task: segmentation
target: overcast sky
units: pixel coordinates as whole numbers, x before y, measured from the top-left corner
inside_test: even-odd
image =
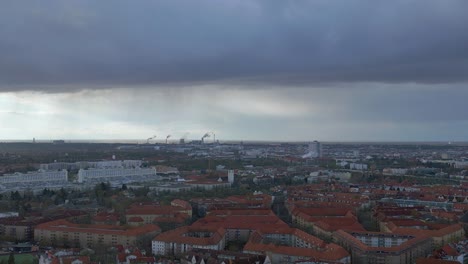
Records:
[[[246,0],[90,1],[37,0],[33,1],[4,0],[0,4],[0,139],[143,139],[156,134],[161,140],[170,133],[175,139],[188,134],[190,138],[199,139],[206,131],[214,131],[219,139],[247,140],[398,141],[468,141],[468,1],[464,0],[322,1]]]

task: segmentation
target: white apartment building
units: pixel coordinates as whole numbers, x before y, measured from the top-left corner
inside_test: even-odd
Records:
[[[353,170],[367,170],[368,168],[367,164],[355,163],[350,163],[349,166],[350,164],[350,169]]]
[[[138,167],[136,168],[110,168],[84,169],[80,169],[78,173],[78,183],[97,181],[118,180],[122,179],[133,180],[147,180],[147,177],[156,177],[156,168],[142,168]]]
[[[140,160],[110,160],[108,161],[88,161],[68,162],[70,163],[64,162],[57,162],[44,164],[40,164],[40,169],[45,170],[60,170],[64,169],[71,170],[79,169],[96,168],[134,168],[141,167],[143,162]]]
[[[139,160],[111,160],[109,161],[89,162],[91,168],[136,168],[141,167],[143,161]]]
[[[413,238],[414,237],[401,235],[402,236],[394,235],[388,235],[386,236],[382,235],[378,236],[376,235],[362,234],[358,234],[354,237],[363,243],[371,247],[389,247],[398,246],[409,240]]]
[[[44,183],[51,184],[64,183],[68,182],[68,173],[66,170],[56,171],[46,171],[38,170],[40,171],[23,173],[6,174],[0,177],[0,184],[5,185],[11,184],[32,183]]]
[[[193,249],[223,250],[226,244],[226,230],[222,228],[210,227],[205,227],[201,228],[184,226],[176,229],[164,232],[156,236],[152,241],[152,253],[156,255],[177,255],[191,251]]]
[[[307,182],[314,182],[319,180],[323,180],[325,181],[329,179],[330,177],[330,175],[328,171],[318,171],[314,172],[311,172],[307,178]]]
[[[403,175],[407,174],[408,170],[409,169],[401,168],[386,168],[382,170],[383,174],[398,175]]]

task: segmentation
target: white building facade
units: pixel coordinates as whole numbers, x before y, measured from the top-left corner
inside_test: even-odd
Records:
[[[56,171],[40,171],[34,172],[22,173],[6,174],[0,177],[0,184],[7,185],[7,184],[30,183],[64,183],[68,182],[68,173],[66,170]]]
[[[153,178],[155,179],[157,172],[155,168],[141,168],[113,168],[93,169],[89,169],[85,170],[81,168],[78,173],[78,183],[97,181],[118,180],[125,179],[129,181],[146,180]]]

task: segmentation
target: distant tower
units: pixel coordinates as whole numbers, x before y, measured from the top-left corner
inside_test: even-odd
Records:
[[[34,137],[32,143],[36,143],[36,141]]]
[[[353,150],[353,156],[357,158],[357,156],[358,158],[360,153],[359,150]]]
[[[234,170],[228,170],[228,182],[232,184],[233,183],[234,183],[235,176],[234,175]]]
[[[313,142],[309,144],[309,152],[311,155],[311,157],[319,158],[322,157],[322,147],[320,142],[318,141],[313,141]]]

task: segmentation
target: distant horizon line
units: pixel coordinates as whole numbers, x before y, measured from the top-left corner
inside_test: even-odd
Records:
[[[449,145],[468,144],[468,141],[458,140],[450,141],[452,140],[428,140],[422,141],[400,140],[326,140],[322,141],[317,139],[311,140],[264,140],[260,139],[256,140],[249,139],[245,140],[239,139],[232,139],[230,140],[216,140],[216,142],[223,143],[247,142],[250,143],[309,143],[315,141],[326,144],[357,144],[361,143],[366,144],[375,144],[382,143],[386,144],[390,143],[395,144],[399,143],[402,144],[445,144]],[[51,143],[62,140],[66,143],[96,143],[119,144],[133,144],[137,145],[141,144],[144,145],[149,143],[144,139],[35,139],[35,141],[32,139],[0,139],[0,143]],[[150,141],[149,145],[160,144],[165,144],[166,140],[164,139]],[[180,139],[169,139],[167,144],[178,144]],[[201,141],[201,139],[183,139],[188,143],[195,141]],[[215,142],[212,140],[205,140],[206,144],[211,144]]]

